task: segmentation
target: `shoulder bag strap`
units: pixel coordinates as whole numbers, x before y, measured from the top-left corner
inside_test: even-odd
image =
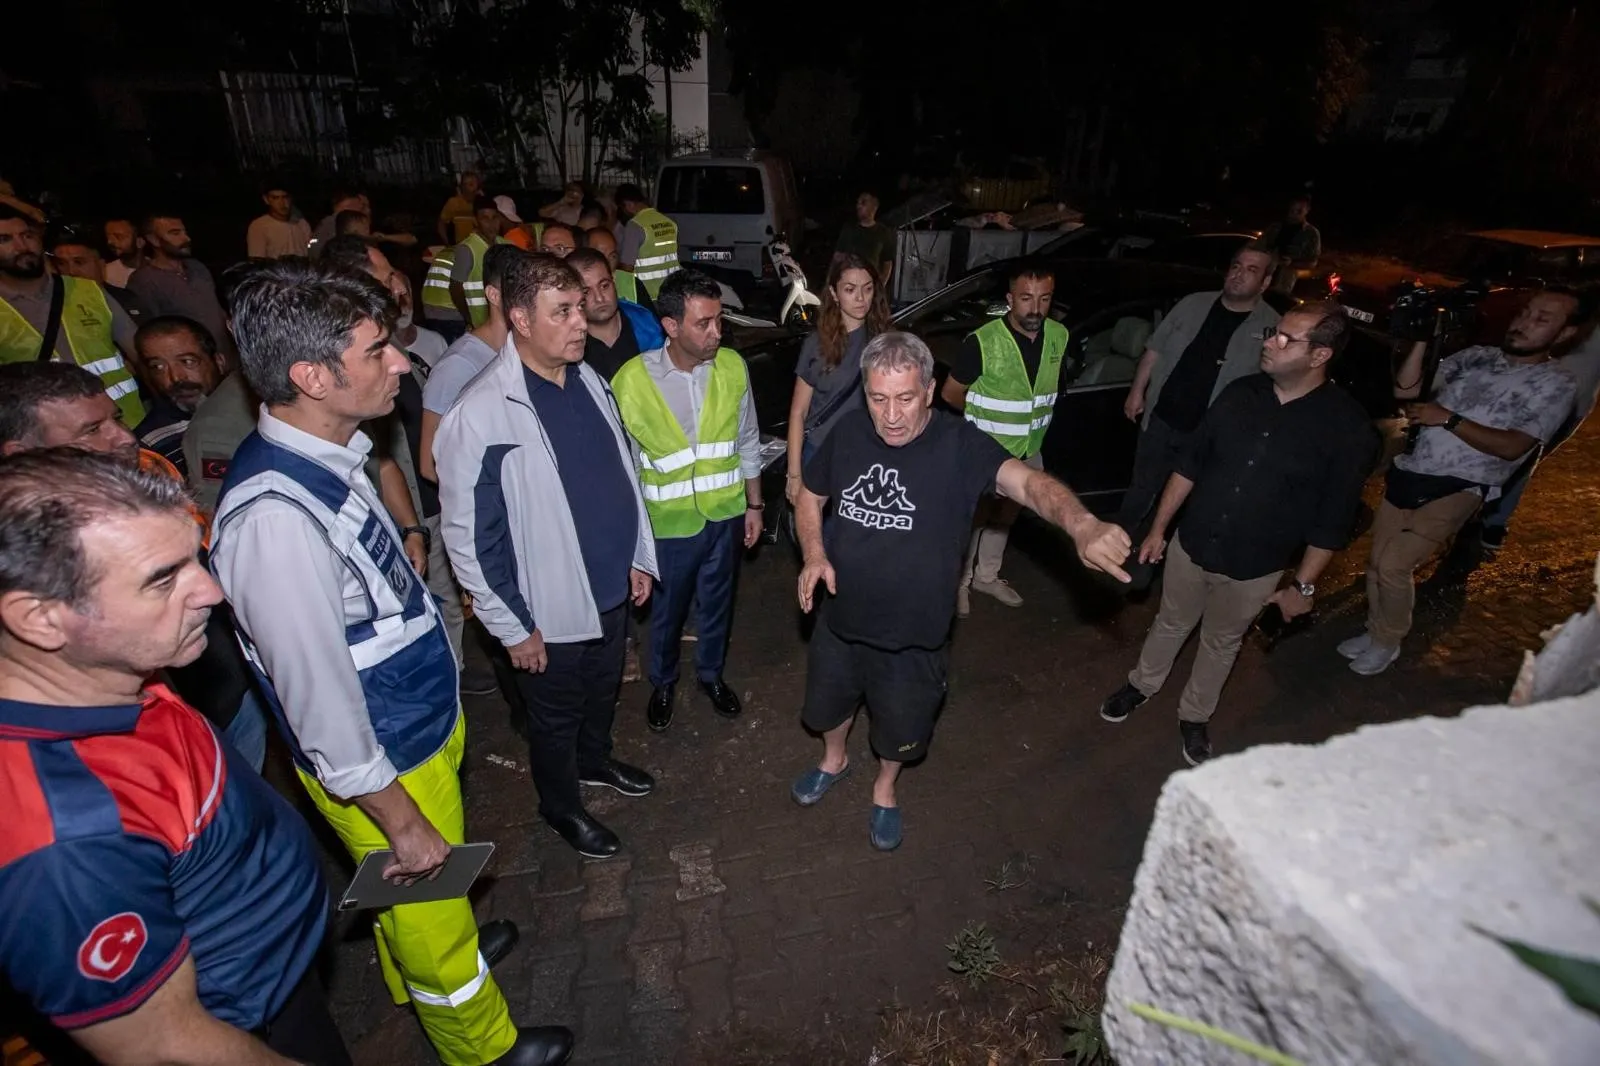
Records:
[[[55,345],[59,331],[63,310],[65,284],[60,275],[53,275],[52,297],[45,328],[42,333],[41,345],[37,358],[41,362],[48,362],[53,358]]]

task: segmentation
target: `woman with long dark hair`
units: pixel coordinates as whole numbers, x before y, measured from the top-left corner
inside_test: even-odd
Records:
[[[791,505],[797,500],[802,468],[842,413],[861,406],[860,355],[868,339],[889,329],[890,321],[886,294],[878,282],[874,267],[855,254],[837,256],[827,276],[818,328],[807,337],[799,357],[788,422],[787,475],[785,493]]]

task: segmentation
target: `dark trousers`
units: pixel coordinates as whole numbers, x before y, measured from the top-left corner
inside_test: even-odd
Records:
[[[1125,495],[1117,521],[1130,535],[1136,548],[1150,528],[1150,523],[1167,482],[1193,438],[1193,433],[1174,429],[1152,413],[1147,426],[1141,432],[1138,439],[1130,487]]]
[[[328,1008],[327,995],[314,968],[303,977],[285,1005],[257,1034],[272,1050],[289,1059],[313,1066],[351,1066],[351,1059]]]
[[[546,643],[548,662],[544,672],[516,671],[516,683],[522,697],[530,756],[530,772],[540,796],[539,812],[547,819],[578,814],[583,810],[579,792],[579,774],[599,769],[611,758],[612,728],[624,657],[624,621],[629,606],[625,603],[601,614],[601,638],[565,644]]]
[[[709,523],[692,537],[655,540],[660,575],[652,611],[649,680],[658,689],[677,682],[682,631],[692,602],[696,604],[696,674],[701,681],[716,681],[722,676],[731,624],[734,588],[743,542],[744,521],[742,517]]]

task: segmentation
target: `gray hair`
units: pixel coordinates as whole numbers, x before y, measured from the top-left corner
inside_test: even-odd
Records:
[[[189,500],[181,483],[164,475],[148,473],[112,457],[69,447],[19,453],[0,461],[0,593],[23,590],[83,612],[91,607],[91,594],[102,576],[84,548],[81,533],[97,523],[123,516],[166,513],[188,516]]]
[[[865,346],[861,356],[860,368],[864,386],[869,374],[875,371],[894,372],[915,368],[924,387],[934,381],[934,359],[928,346],[914,334],[901,331],[889,331],[872,338]]]

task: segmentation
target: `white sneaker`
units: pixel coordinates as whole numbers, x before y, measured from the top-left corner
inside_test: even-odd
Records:
[[[958,592],[956,608],[956,613],[958,618],[965,618],[969,616],[971,608],[970,597],[970,591],[967,586],[963,585],[958,587]]]
[[[1339,655],[1349,660],[1353,660],[1369,649],[1373,643],[1370,633],[1364,631],[1357,636],[1346,640],[1337,645],[1336,649]]]
[[[1010,587],[1004,579],[998,578],[992,581],[982,581],[975,578],[971,584],[972,589],[990,596],[1006,606],[1013,607],[1021,606],[1024,601],[1020,594]]]
[[[1398,657],[1401,651],[1398,646],[1391,647],[1372,641],[1367,648],[1351,661],[1350,669],[1358,674],[1365,676],[1372,676],[1384,672]]]

